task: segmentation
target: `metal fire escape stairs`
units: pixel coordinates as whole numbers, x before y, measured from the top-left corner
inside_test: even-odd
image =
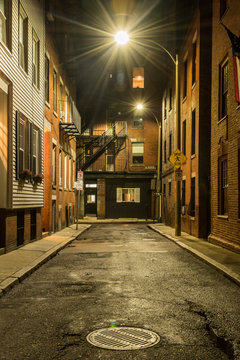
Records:
[[[127,136],[126,133],[126,127],[123,126],[119,131],[118,128],[118,123],[114,123],[112,126],[99,136],[97,135],[81,136],[81,143],[80,147],[82,147],[82,152],[79,158],[79,168],[83,171],[87,169],[91,165],[109,148],[114,144],[114,155],[116,156],[122,148]]]

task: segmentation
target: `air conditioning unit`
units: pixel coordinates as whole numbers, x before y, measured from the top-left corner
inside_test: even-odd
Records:
[[[65,120],[65,115],[64,111],[60,111],[60,120]]]
[[[186,214],[186,206],[185,205],[181,207],[181,214],[184,215]]]

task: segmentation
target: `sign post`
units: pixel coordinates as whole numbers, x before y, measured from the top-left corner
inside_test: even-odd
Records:
[[[83,190],[83,171],[77,171],[77,180],[76,184],[77,194],[77,215],[76,230],[78,230],[79,211],[80,207],[80,191]]]

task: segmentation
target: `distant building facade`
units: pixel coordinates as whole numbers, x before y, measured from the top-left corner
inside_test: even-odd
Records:
[[[221,24],[221,22],[233,33],[238,36],[240,35],[239,20],[240,8],[240,4],[238,0],[224,1],[219,1],[213,0],[212,65],[212,103],[211,126],[211,232],[209,240],[239,252],[240,250],[240,104],[235,95],[236,88],[235,85],[233,56],[231,41],[226,30]],[[239,78],[237,82],[239,92]]]
[[[1,24],[0,39],[0,229],[0,244],[1,252],[8,252],[22,245],[41,237],[42,230],[41,217],[41,210],[44,198],[43,161],[44,89],[44,63],[45,35],[44,6],[43,1],[10,0],[0,2],[0,20]],[[35,12],[31,11],[34,4]]]
[[[75,218],[75,189],[74,187],[76,179],[76,144],[75,137],[81,132],[81,119],[75,105],[76,96],[73,78],[69,79],[63,66],[60,65],[60,58],[52,36],[50,36],[47,24],[46,29],[45,77],[45,110],[44,133],[45,190],[44,195],[44,207],[42,211],[42,224],[43,232],[54,232],[72,224]]]

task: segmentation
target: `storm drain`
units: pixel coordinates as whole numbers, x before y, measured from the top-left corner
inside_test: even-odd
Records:
[[[125,327],[115,327],[111,328],[106,328],[97,330],[90,333],[87,337],[87,341],[93,345],[97,347],[114,350],[134,350],[141,349],[153,346],[157,344],[160,340],[159,335],[149,330],[139,328]]]

